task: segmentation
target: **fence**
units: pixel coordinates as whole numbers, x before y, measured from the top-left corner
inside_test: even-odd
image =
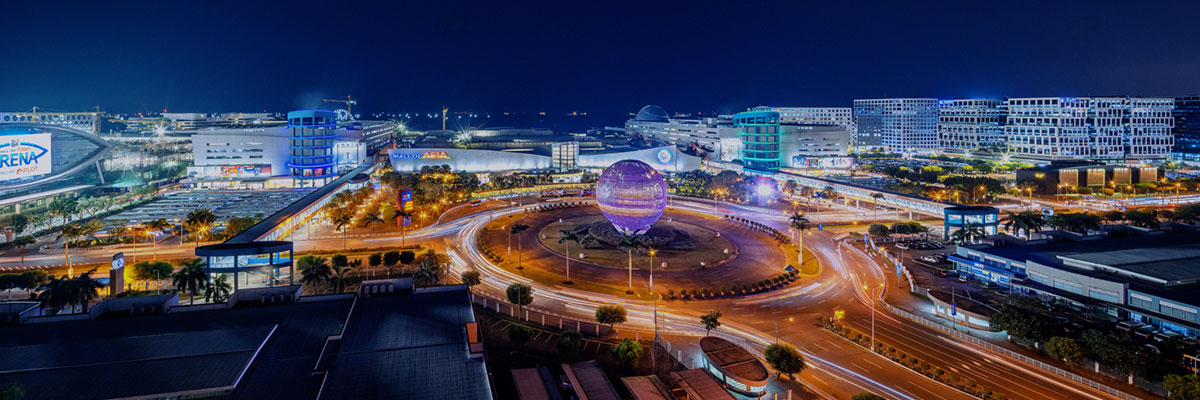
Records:
[[[972,344],[1038,368],[1044,371],[1096,389],[1120,399],[1133,400],[1139,400],[1140,398],[1076,374],[991,343],[964,333],[944,327],[940,324],[923,317],[895,307],[881,301],[884,308],[895,314],[905,318]]]

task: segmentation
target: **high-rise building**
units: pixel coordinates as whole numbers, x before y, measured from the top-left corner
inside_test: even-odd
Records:
[[[866,99],[854,100],[853,121],[855,129],[854,140],[857,146],[871,148],[884,148],[888,150],[904,152],[936,148],[938,144],[937,132],[938,114],[937,100],[930,98],[892,98],[890,99]]]
[[[288,112],[288,126],[290,130],[290,155],[288,163],[289,174],[296,182],[296,187],[322,186],[337,177],[335,153],[333,149],[337,122],[336,112],[321,110],[302,110]]]
[[[1007,108],[1008,114],[1004,130],[1008,148],[1014,156],[1048,160],[1111,160],[1165,158],[1169,155],[1174,142],[1172,134],[1174,99],[1168,98],[1106,97],[1079,98],[1068,97],[1044,97],[1040,98],[1009,98]]]
[[[732,155],[737,153],[737,147],[729,148],[723,148],[722,139],[737,138],[737,129],[728,117],[686,118],[678,119],[669,117],[665,110],[658,106],[652,105],[647,105],[640,110],[634,119],[627,121],[625,125],[625,131],[627,135],[636,135],[695,150],[698,155],[713,153],[720,154],[722,159],[726,159],[726,155]]]
[[[1006,115],[1005,101],[1001,99],[956,99],[952,100],[938,100],[938,106],[939,112],[937,130],[940,147],[970,150],[981,148],[1001,148],[1005,145],[1004,130]]]
[[[734,125],[738,128],[741,141],[740,158],[746,168],[765,170],[775,170],[782,166],[780,116],[778,111],[748,111],[733,115]]]

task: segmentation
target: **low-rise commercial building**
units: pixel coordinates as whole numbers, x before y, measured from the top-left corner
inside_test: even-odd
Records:
[[[1016,182],[1033,184],[1038,192],[1046,194],[1076,193],[1081,188],[1089,188],[1095,192],[1107,188],[1119,193],[1127,193],[1136,185],[1142,183],[1156,183],[1164,177],[1164,172],[1160,167],[1149,165],[1136,166],[1118,165],[1106,165],[1082,162],[1051,162],[1050,164],[1016,171]]]
[[[988,245],[960,246],[950,258],[960,273],[1003,287],[1009,287],[1015,292],[1039,297],[1100,315],[1107,315],[1116,320],[1147,324],[1159,330],[1192,336],[1200,335],[1200,291],[1196,285],[1200,280],[1200,233],[1190,232],[1158,235],[1134,236],[1022,246],[993,247]]]

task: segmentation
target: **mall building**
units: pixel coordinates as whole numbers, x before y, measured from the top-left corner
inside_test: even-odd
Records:
[[[360,165],[371,163],[376,154],[391,144],[397,132],[397,126],[391,122],[375,121],[358,121],[351,123],[337,123],[335,114],[328,111],[292,111],[287,126],[240,129],[214,129],[197,131],[191,136],[194,166],[188,168],[188,176],[184,184],[203,188],[320,186],[339,175]]]

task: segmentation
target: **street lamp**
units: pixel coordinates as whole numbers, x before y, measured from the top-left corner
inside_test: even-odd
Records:
[[[870,349],[873,353],[875,351],[874,344],[875,322],[875,303],[877,299],[874,295],[874,290],[868,285],[864,285],[863,289],[867,291],[870,297],[871,304],[871,330]],[[876,286],[880,289],[883,289],[883,284]]]

